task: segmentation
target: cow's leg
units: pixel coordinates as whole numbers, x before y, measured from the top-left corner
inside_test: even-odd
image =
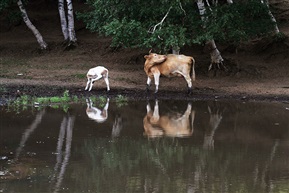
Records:
[[[146,106],[147,112],[147,114],[151,112],[151,108],[149,102],[148,102]]]
[[[85,90],[87,90],[91,81],[89,77],[86,85]]]
[[[156,88],[155,89],[155,93],[159,92],[158,91],[159,84],[160,72],[158,71],[154,73],[155,86]]]
[[[188,94],[191,94],[192,90],[192,81],[190,76],[188,75],[186,75],[182,74],[186,81],[188,86]]]
[[[159,110],[158,100],[156,100],[155,103],[153,114],[152,118],[151,119],[152,124],[153,123],[157,123],[159,120],[160,119]]]
[[[147,82],[147,86],[146,90],[148,93],[149,89],[152,79],[148,76]]]
[[[192,107],[191,103],[188,103],[187,108],[183,116],[184,117],[189,118],[189,114],[190,116],[192,109],[191,111]]]

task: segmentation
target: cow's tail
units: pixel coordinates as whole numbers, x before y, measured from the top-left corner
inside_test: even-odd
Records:
[[[190,76],[192,79],[192,81],[195,81],[195,61],[193,57],[191,57],[191,63]]]

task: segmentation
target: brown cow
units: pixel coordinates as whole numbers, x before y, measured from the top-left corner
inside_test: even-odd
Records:
[[[193,126],[195,114],[195,110],[192,110],[192,105],[188,102],[187,108],[184,114],[176,113],[169,113],[161,115],[159,113],[159,107],[157,99],[155,102],[154,110],[151,109],[150,104],[147,104],[147,115],[144,117],[143,122],[145,134],[149,137],[159,137],[163,136],[178,137],[182,137],[191,136],[193,133]],[[191,117],[191,123],[190,120],[190,115]]]
[[[176,55],[172,54],[166,55],[160,55],[155,53],[151,53],[148,55],[143,56],[146,60],[144,66],[144,70],[146,73],[148,77],[147,82],[147,88],[148,90],[151,83],[152,78],[154,78],[156,87],[155,92],[156,93],[158,92],[159,80],[160,75],[163,75],[167,77],[176,76],[183,76],[187,82],[188,86],[188,92],[191,93],[192,87],[192,78],[194,82],[195,80],[195,71],[194,69],[195,61],[193,57],[182,55]]]

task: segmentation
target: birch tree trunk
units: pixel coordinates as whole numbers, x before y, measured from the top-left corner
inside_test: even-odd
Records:
[[[61,27],[64,38],[64,40],[65,42],[69,40],[69,36],[68,32],[67,21],[65,11],[64,4],[64,0],[58,0],[58,7],[60,19]]]
[[[218,50],[214,40],[212,39],[213,40],[208,40],[206,43],[210,48],[211,63],[208,70],[210,71],[212,67],[214,64],[218,65],[218,69],[219,68],[219,64],[222,64],[223,60],[224,61],[219,50]],[[197,4],[201,18],[203,22],[203,27],[205,30],[206,26],[206,22],[207,18],[205,15],[206,11],[205,5],[203,0],[197,0]]]
[[[58,0],[58,7],[61,25],[61,27],[64,38],[65,43],[68,43],[67,46],[75,45],[75,44],[77,40],[75,32],[74,23],[74,16],[73,9],[72,0],[66,0],[67,8],[67,13],[66,15],[65,8],[65,4],[64,0]]]
[[[47,49],[47,45],[48,46],[46,42],[44,41],[42,36],[35,26],[33,25],[28,16],[23,4],[21,0],[17,0],[19,1],[17,3],[22,15],[23,20],[29,29],[32,31],[36,38],[38,43],[39,43],[41,49]]]
[[[277,25],[277,22],[274,16],[270,10],[269,5],[269,4],[268,0],[262,0],[260,1],[268,7],[268,14],[269,14],[271,18],[271,22],[272,21],[275,23],[274,32],[276,34],[280,33],[280,31]]]
[[[73,9],[72,0],[67,0],[67,5],[68,13],[67,17],[68,19],[68,30],[70,42],[75,42],[77,41],[75,32],[74,23],[74,16]]]

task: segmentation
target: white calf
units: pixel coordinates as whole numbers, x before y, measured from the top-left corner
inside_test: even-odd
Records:
[[[91,91],[94,81],[98,80],[102,78],[103,78],[107,86],[107,91],[109,91],[110,90],[108,76],[108,69],[104,68],[106,67],[101,66],[97,66],[97,67],[89,69],[89,71],[87,73],[87,80],[88,78],[87,84],[85,88],[85,90],[87,90],[89,86],[89,90],[87,91]]]
[[[92,120],[96,121],[98,123],[102,123],[106,121],[108,117],[109,98],[107,98],[107,101],[105,106],[102,110],[96,107],[94,107],[90,98],[89,98],[87,99],[86,100],[87,106],[86,113],[88,117]]]

